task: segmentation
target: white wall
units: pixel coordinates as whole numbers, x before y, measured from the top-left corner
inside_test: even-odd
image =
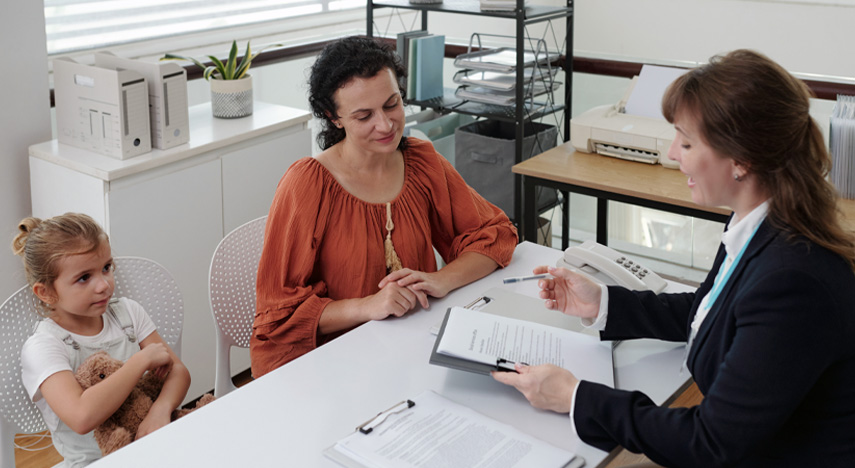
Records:
[[[855,60],[851,59],[851,25],[855,23],[855,7],[822,5],[813,3],[794,3],[764,0],[575,0],[574,37],[576,54],[660,62],[664,61],[705,62],[713,55],[739,48],[753,48],[766,54],[792,72],[855,78]],[[429,18],[429,27],[432,32],[445,34],[450,42],[467,42],[471,32],[514,35],[513,21],[473,17],[469,15],[446,15],[432,14]],[[413,23],[407,19],[400,21],[395,18],[390,22],[384,19],[376,21],[380,29],[395,32]],[[555,22],[555,34],[548,30],[545,35],[551,44],[553,36],[562,42],[564,35],[563,25]],[[530,26],[530,36],[542,37],[544,32],[543,22]],[[530,0],[536,4],[565,5],[565,0]]]
[[[25,283],[19,257],[12,255],[9,246],[19,220],[31,213],[30,202],[28,160],[28,147],[32,144],[51,139],[47,67],[46,42],[44,32],[45,25],[42,2],[25,0],[4,0],[0,12],[0,62],[7,64],[6,71],[0,75],[0,100],[3,110],[0,114],[0,201],[0,290],[0,302]]]
[[[576,53],[638,57],[656,60],[674,60],[705,63],[712,55],[739,48],[752,48],[764,53],[792,72],[855,78],[855,64],[851,52],[851,31],[855,16],[855,8],[849,7],[747,0],[577,0],[575,47]]]

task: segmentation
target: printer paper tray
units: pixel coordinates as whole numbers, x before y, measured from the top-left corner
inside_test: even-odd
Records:
[[[601,143],[596,143],[595,148],[596,153],[601,155],[651,164],[656,164],[659,159],[659,155],[648,151],[640,150]]]

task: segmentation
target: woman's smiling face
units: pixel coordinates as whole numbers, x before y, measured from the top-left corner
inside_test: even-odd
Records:
[[[693,200],[697,205],[712,207],[720,206],[733,207],[733,197],[736,192],[735,184],[740,183],[734,179],[734,174],[739,174],[734,160],[721,154],[708,145],[701,133],[700,121],[691,113],[681,108],[674,116],[674,123],[677,133],[668,153],[669,158],[679,163],[681,172],[688,176],[688,186],[691,191]]]
[[[390,68],[384,68],[371,78],[354,78],[333,94],[339,117],[336,121],[345,129],[347,142],[369,153],[391,153],[395,151],[402,137],[405,119],[403,105],[396,76]]]

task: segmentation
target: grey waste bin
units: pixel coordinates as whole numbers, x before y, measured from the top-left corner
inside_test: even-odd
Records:
[[[500,208],[512,219],[514,214],[514,175],[511,170],[515,162],[515,123],[492,120],[481,120],[457,128],[455,132],[455,167],[467,183],[486,199]],[[556,126],[534,122],[525,123],[522,151],[522,161],[556,146],[558,133]],[[550,189],[542,188],[538,191],[537,206],[539,211],[557,203],[557,191]]]

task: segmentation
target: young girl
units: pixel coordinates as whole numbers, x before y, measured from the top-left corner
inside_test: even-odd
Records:
[[[119,408],[146,371],[150,371],[165,379],[162,391],[139,428],[137,438],[141,437],[167,424],[171,413],[184,399],[190,383],[190,373],[157,332],[151,319],[139,304],[126,298],[111,299],[114,290],[113,263],[108,237],[96,222],[86,215],[69,213],[49,219],[25,218],[19,225],[19,232],[12,244],[13,251],[22,257],[28,282],[34,292],[37,310],[44,318],[22,348],[22,375],[24,386],[40,410],[51,432],[54,445],[69,467],[84,466],[101,457],[101,452],[94,439],[93,431]],[[105,350],[113,357],[126,362],[121,369],[100,383],[84,391],[75,379],[73,373],[84,359],[98,350]]]

